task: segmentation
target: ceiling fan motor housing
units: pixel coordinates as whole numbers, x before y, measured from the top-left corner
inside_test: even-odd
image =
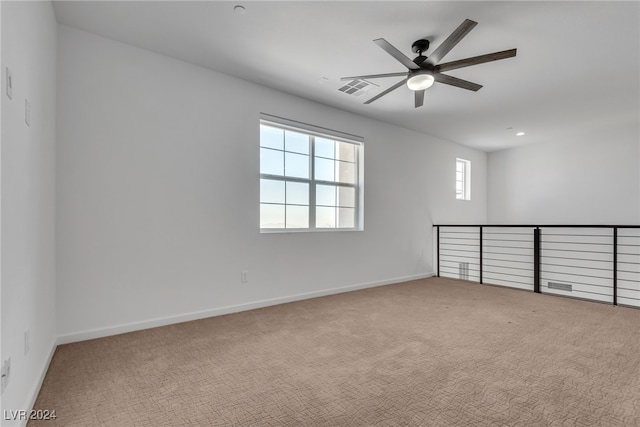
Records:
[[[429,41],[425,39],[421,39],[416,41],[412,44],[412,51],[415,53],[421,54],[423,52],[427,51],[429,47]]]

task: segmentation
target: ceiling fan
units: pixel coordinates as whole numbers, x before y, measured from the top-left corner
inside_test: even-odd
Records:
[[[415,109],[423,105],[425,90],[432,86],[434,82],[442,83],[477,92],[483,86],[478,84],[444,74],[442,72],[512,57],[516,56],[517,49],[513,49],[467,58],[446,63],[438,64],[478,23],[467,18],[428,58],[422,54],[429,49],[429,40],[423,39],[413,42],[412,51],[418,55],[413,61],[384,39],[380,38],[373,41],[407,68],[408,72],[403,72],[345,77],[340,80],[367,79],[401,76],[405,78],[379,94],[364,103],[369,104],[396,89],[406,83],[408,88],[415,92]]]

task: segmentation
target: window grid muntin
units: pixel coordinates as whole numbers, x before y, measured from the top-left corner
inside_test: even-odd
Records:
[[[260,201],[260,205],[279,205],[285,207],[284,228],[270,228],[261,226],[261,230],[277,232],[287,230],[303,231],[328,230],[340,230],[344,231],[355,230],[359,229],[359,200],[360,196],[359,191],[360,162],[359,153],[361,143],[348,141],[335,137],[314,134],[290,126],[282,125],[261,121],[260,125],[283,130],[283,149],[260,146],[259,148],[283,152],[283,157],[286,152],[301,155],[306,155],[301,153],[286,150],[286,132],[290,131],[308,136],[309,140],[309,151],[308,158],[310,179],[286,175],[286,157],[284,161],[282,176],[260,172],[260,178],[285,182],[285,204],[265,202]],[[339,187],[354,188],[354,206],[339,206],[337,201],[335,206],[316,205],[316,185],[326,185],[336,187],[336,198],[338,197]],[[309,184],[309,205],[287,203],[286,192],[286,182],[297,182]],[[308,228],[287,228],[287,211],[286,206],[300,206],[309,208]],[[325,159],[334,161],[334,181],[320,180],[315,179],[315,158]],[[336,225],[332,227],[316,227],[316,211],[317,207],[325,207],[334,208]],[[337,161],[354,165],[353,183],[335,181],[335,173]],[[334,159],[315,155],[315,138],[330,140],[334,141]],[[340,227],[336,224],[339,222],[340,209],[353,209],[353,227]],[[353,161],[336,159],[339,144],[348,144],[353,146]]]

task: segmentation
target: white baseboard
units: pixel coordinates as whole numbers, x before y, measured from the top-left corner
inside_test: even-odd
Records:
[[[47,373],[54,354],[58,344],[56,339],[54,339],[51,344],[48,356],[45,362],[35,383],[29,392],[27,405],[23,407],[28,411],[32,410],[34,406],[38,396],[44,380]],[[27,425],[28,420],[22,420],[19,425],[23,427]]]
[[[146,329],[211,317],[249,310],[302,300],[374,287],[416,280],[434,276],[434,272],[416,275],[400,277],[386,280],[353,285],[269,299],[189,313],[118,325],[111,327],[90,330],[58,336],[57,345],[64,344],[99,338]]]

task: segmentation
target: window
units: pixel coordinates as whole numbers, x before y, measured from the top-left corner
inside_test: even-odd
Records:
[[[470,200],[470,176],[471,162],[463,159],[457,158],[456,161],[456,199],[465,200]]]
[[[362,141],[354,137],[348,138],[343,134],[282,119],[277,121],[264,119],[264,114],[260,124],[260,231],[309,231],[334,229],[351,230],[362,230],[361,199],[361,174],[360,158],[362,154]]]

